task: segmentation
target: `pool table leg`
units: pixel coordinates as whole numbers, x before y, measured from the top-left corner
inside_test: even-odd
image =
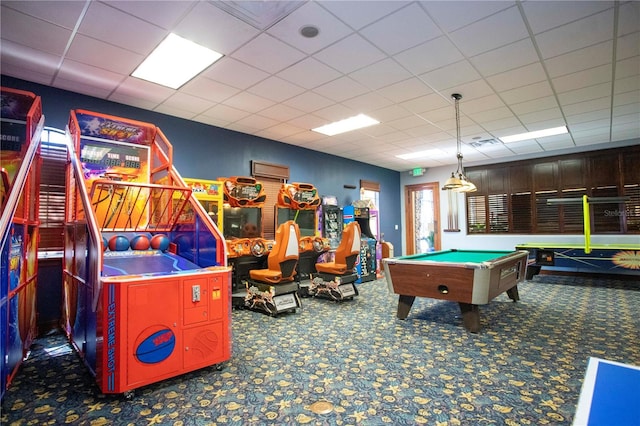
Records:
[[[406,319],[410,310],[415,299],[415,296],[399,295],[399,298],[397,312],[397,318],[402,319]]]
[[[506,292],[509,297],[512,301],[517,302],[519,299],[520,301],[517,285],[513,287]]]
[[[466,303],[459,302],[460,309],[462,314],[462,318],[464,327],[470,332],[475,333],[479,332],[480,328],[480,323],[479,310],[478,305]]]

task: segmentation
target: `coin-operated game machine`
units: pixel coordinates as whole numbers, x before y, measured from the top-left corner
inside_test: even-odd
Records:
[[[359,207],[352,205],[343,207],[343,219],[345,224],[355,221],[360,225],[361,235],[361,250],[360,259],[357,265],[357,270],[360,277],[357,282],[368,282],[376,279],[376,271],[377,267],[376,252],[377,241],[370,227],[370,212],[368,207]]]
[[[339,207],[337,197],[333,196],[323,196],[318,215],[319,219],[319,229],[320,227],[322,237],[327,239],[331,250],[336,250],[340,243],[344,225],[343,222],[343,213],[341,208]]]
[[[299,283],[303,280],[310,279],[311,275],[316,272],[315,265],[321,255],[330,249],[329,240],[320,236],[317,211],[321,201],[316,188],[312,184],[304,183],[284,183],[279,190],[276,206],[276,214],[277,226],[289,220],[293,220],[299,227],[300,232],[299,255],[296,278]]]
[[[67,170],[63,268],[63,301],[62,326],[71,344],[94,376],[101,392],[130,395],[140,387],[209,366],[219,367],[231,357],[231,311],[229,292],[231,270],[227,265],[225,239],[173,165],[173,148],[160,129],[152,124],[84,110],[71,110],[68,127],[69,145]]]
[[[224,215],[222,214],[224,202],[223,191],[223,181],[189,178],[183,178],[184,182],[190,187],[194,196],[199,202],[210,217],[219,229],[224,229]],[[193,215],[193,210],[186,206],[181,215],[181,219],[189,220],[191,215]]]
[[[237,177],[218,178],[219,181],[223,181],[223,194],[224,200],[223,215],[223,233],[226,240],[228,262],[233,271],[232,278],[232,302],[234,307],[241,308],[245,306],[245,301],[249,287],[248,281],[250,271],[254,269],[261,269],[266,267],[267,257],[273,246],[274,242],[263,237],[263,219],[262,208],[266,198],[266,193],[262,183],[251,177]]]
[[[28,355],[31,344],[37,336],[36,307],[36,296],[38,273],[40,156],[39,145],[44,122],[42,111],[41,98],[33,93],[2,87],[0,91],[1,108],[0,169],[0,286],[0,399],[11,383],[22,362]]]

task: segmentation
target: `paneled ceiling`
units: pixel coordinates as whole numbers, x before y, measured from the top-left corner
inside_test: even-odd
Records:
[[[111,1],[1,1],[1,72],[5,75],[340,156],[399,171],[455,163],[456,141],[455,111],[451,93],[460,93],[461,137],[465,162],[489,162],[515,156],[552,155],[554,150],[585,150],[590,145],[625,143],[640,137],[640,1]],[[223,53],[224,57],[176,91],[129,76],[144,58],[171,32]],[[328,138],[309,129],[365,112],[382,124]],[[497,141],[498,137],[567,124],[570,134],[507,144]],[[430,150],[428,159],[401,160],[395,155]],[[310,24],[320,31],[314,39],[302,36],[300,30]]]

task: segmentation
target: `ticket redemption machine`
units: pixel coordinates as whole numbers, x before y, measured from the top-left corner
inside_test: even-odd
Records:
[[[299,251],[299,257],[296,277],[298,282],[309,279],[316,272],[315,265],[319,257],[330,249],[329,240],[320,236],[317,212],[321,201],[316,188],[312,184],[304,183],[283,183],[280,189],[276,206],[276,214],[277,226],[291,219],[298,224],[300,232]]]
[[[343,218],[345,225],[355,220],[360,225],[361,233],[361,250],[360,259],[357,265],[357,269],[360,279],[356,282],[368,282],[376,279],[376,249],[377,241],[370,227],[370,215],[369,208],[365,207],[359,207],[352,205],[343,207]]]
[[[261,269],[265,267],[268,255],[273,246],[274,241],[263,238],[262,223],[262,207],[266,199],[266,193],[262,183],[251,177],[230,177],[217,179],[223,182],[223,233],[226,240],[228,261],[232,269],[232,303],[235,308],[242,308],[247,306],[249,296],[249,274],[252,269]]]
[[[173,148],[160,129],[151,124],[83,110],[72,110],[68,124],[69,156],[67,175],[63,270],[63,328],[70,342],[94,376],[102,393],[123,393],[130,397],[136,388],[208,366],[219,366],[231,356],[230,269],[227,265],[225,241],[220,231],[173,166]],[[188,207],[193,214],[183,214]]]
[[[44,120],[40,98],[33,93],[2,87],[0,93],[1,100],[0,177],[0,316],[0,399],[8,387],[26,356],[33,341],[37,337],[36,304],[38,246],[40,165],[39,146]]]

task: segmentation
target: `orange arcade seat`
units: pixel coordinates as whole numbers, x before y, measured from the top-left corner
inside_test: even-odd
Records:
[[[287,311],[295,311],[301,304],[297,293],[299,288],[298,283],[294,280],[296,273],[296,267],[299,257],[299,247],[300,234],[298,226],[295,222],[290,220],[281,224],[276,231],[275,242],[271,251],[268,256],[266,269],[257,269],[249,271],[249,281],[247,285],[247,294],[245,298],[245,307],[262,310],[272,315]]]
[[[358,293],[354,282],[358,279],[358,275],[355,269],[361,246],[361,233],[359,224],[356,222],[351,222],[344,228],[341,241],[335,253],[334,261],[323,263],[316,263],[316,268],[318,275],[312,279],[307,290],[308,296],[317,296],[326,297],[335,300],[353,299]]]

